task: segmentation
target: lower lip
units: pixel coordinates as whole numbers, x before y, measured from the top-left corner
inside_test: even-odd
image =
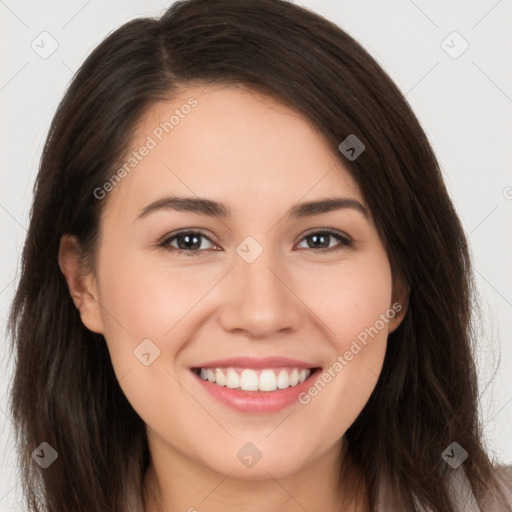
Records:
[[[192,373],[208,393],[222,403],[239,412],[258,414],[265,414],[274,413],[282,410],[297,402],[299,394],[306,391],[310,387],[316,376],[322,369],[316,368],[305,381],[293,387],[289,387],[285,389],[268,392],[256,391],[244,391],[240,389],[233,389],[218,385],[202,378],[193,371]]]

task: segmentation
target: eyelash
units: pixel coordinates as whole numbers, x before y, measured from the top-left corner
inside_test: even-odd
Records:
[[[170,243],[178,237],[186,235],[199,235],[207,240],[214,245],[217,245],[205,233],[200,230],[181,231],[165,238],[158,246],[165,249],[179,254],[186,253],[186,256],[191,257],[199,256],[205,249],[186,250],[170,246]],[[334,252],[346,248],[354,246],[354,241],[350,239],[339,232],[331,229],[324,229],[310,232],[303,236],[299,243],[305,239],[313,235],[329,235],[341,242],[339,245],[329,248],[313,249],[308,249],[320,254]]]

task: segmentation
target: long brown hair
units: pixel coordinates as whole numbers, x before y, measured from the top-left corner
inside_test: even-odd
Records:
[[[375,389],[362,412],[346,433],[350,455],[368,482],[370,504],[375,505],[378,480],[384,474],[407,511],[417,511],[417,502],[436,511],[453,512],[447,477],[452,470],[440,455],[455,440],[470,454],[463,467],[479,502],[492,487],[493,467],[482,446],[477,406],[477,388],[471,321],[474,286],[466,238],[444,184],[440,169],[424,131],[398,88],[362,46],[341,29],[315,13],[282,0],[185,0],[174,3],[159,19],[145,18],[128,22],[108,36],[83,63],[62,99],[50,128],[35,185],[29,230],[23,250],[21,276],[10,314],[9,326],[16,358],[11,403],[27,510],[57,512],[142,511],[143,476],[148,466],[149,454],[144,424],[125,397],[114,374],[104,338],[84,328],[56,259],[62,234],[76,234],[86,259],[93,266],[100,214],[107,201],[99,201],[93,192],[110,178],[127,149],[138,120],[156,100],[172,98],[179,89],[195,83],[241,84],[272,96],[304,114],[316,125],[361,188],[387,251],[395,283],[402,283],[410,289],[408,311],[402,325],[389,336],[383,369]],[[337,146],[352,133],[365,144],[365,151],[353,162],[342,155]],[[58,461],[43,470],[30,455],[44,441],[58,451]]]

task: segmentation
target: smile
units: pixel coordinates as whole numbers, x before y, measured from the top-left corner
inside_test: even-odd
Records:
[[[254,414],[269,414],[278,412],[298,403],[298,396],[310,386],[312,381],[320,374],[322,368],[314,363],[285,357],[276,356],[263,358],[247,357],[233,357],[226,359],[204,362],[190,368],[196,381],[210,399],[239,413]]]
[[[244,368],[201,368],[196,371],[201,378],[222,387],[223,386],[232,389],[240,389],[244,391],[254,391],[271,392],[297,386],[299,384],[303,382],[310,376],[312,369],[299,368],[295,367],[288,367],[284,368],[256,369]]]

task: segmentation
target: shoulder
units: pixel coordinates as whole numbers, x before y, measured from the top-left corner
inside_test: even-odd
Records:
[[[500,511],[507,512],[512,511],[512,465],[506,466],[497,466],[495,469],[495,480],[498,488],[502,495],[501,497],[490,497],[489,499],[485,499],[482,507],[483,512],[502,512]]]
[[[501,488],[506,495],[508,499],[508,503],[512,505],[512,465],[507,466],[500,466],[496,468],[496,478]]]
[[[504,482],[509,483],[507,484],[512,485],[512,465],[508,465],[510,466],[501,466],[497,468],[497,472],[499,473],[500,477],[505,479]]]
[[[496,466],[494,469],[494,478],[493,487],[497,487],[499,493],[490,492],[478,503],[464,471],[462,467],[452,473],[449,484],[451,496],[456,510],[462,512],[512,512],[512,466]]]
[[[487,496],[483,501],[480,508],[477,502],[472,490],[466,477],[462,467],[453,472],[449,480],[450,493],[456,510],[462,512],[512,512],[512,465],[510,466],[497,466],[495,469],[495,478],[496,484],[502,496]],[[389,489],[385,478],[381,478],[377,495],[376,512],[385,512],[391,510],[402,510]],[[424,508],[417,502],[418,508],[425,512],[431,512],[428,508]]]

